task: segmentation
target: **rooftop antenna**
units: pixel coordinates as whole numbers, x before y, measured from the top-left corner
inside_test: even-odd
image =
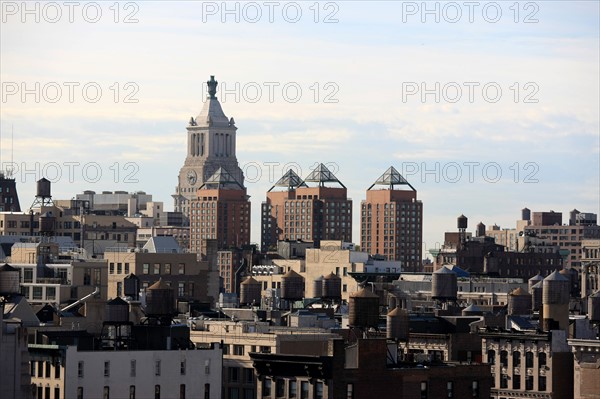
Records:
[[[13,177],[14,165],[14,124],[11,124],[11,168],[9,173],[7,170],[8,177],[12,178]]]

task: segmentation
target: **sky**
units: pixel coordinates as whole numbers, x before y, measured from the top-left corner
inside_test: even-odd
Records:
[[[16,179],[22,209],[28,209],[33,200],[36,180],[44,176],[53,182],[53,198],[66,200],[85,190],[146,191],[171,210],[178,172],[186,156],[186,127],[190,117],[198,114],[207,95],[206,82],[213,74],[219,83],[217,95],[227,116],[237,121],[237,156],[252,203],[252,242],[260,242],[260,206],[268,189],[291,166],[304,178],[320,162],[329,167],[346,187],[354,207],[353,241],[359,243],[359,207],[367,188],[392,165],[415,187],[424,209],[423,236],[424,253],[442,243],[444,231],[456,231],[456,216],[466,214],[471,232],[480,221],[489,226],[514,227],[522,209],[563,212],[563,223],[572,209],[600,214],[600,129],[599,125],[600,13],[598,1],[400,2],[347,1],[249,2],[1,2],[0,34],[0,165]]]

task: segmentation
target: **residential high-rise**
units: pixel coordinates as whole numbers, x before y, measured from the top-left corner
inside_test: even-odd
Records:
[[[250,202],[244,186],[231,174],[223,167],[219,167],[213,175],[206,179],[196,192],[196,198],[190,202],[191,213],[190,218],[190,251],[206,255],[206,240],[211,239],[217,240],[217,250],[237,248],[250,243]]]
[[[381,255],[387,260],[401,260],[403,271],[421,271],[422,252],[422,202],[417,199],[417,191],[394,167],[390,167],[387,171],[376,180],[366,191],[366,200],[361,202],[361,249],[373,255]],[[406,186],[411,189],[405,190],[397,189],[396,186]],[[372,189],[376,186],[386,186],[386,189]]]
[[[262,205],[262,220],[261,243],[262,251],[276,250],[277,240],[293,240],[314,241],[317,247],[321,240],[341,240],[347,242],[352,241],[352,200],[347,198],[347,189],[325,165],[320,164],[302,181],[296,173],[290,170],[267,192],[267,199]],[[286,187],[286,191],[275,191],[274,187]],[[317,183],[316,187],[311,187],[306,183]],[[325,186],[332,183],[340,187]]]
[[[196,119],[192,116],[187,127],[187,155],[183,166],[180,170],[175,194],[173,194],[175,211],[184,213],[184,223],[189,221],[191,201],[195,198],[197,189],[221,167],[225,168],[241,186],[244,182],[244,177],[236,157],[236,129],[234,119],[226,117],[216,96],[217,82],[212,75],[208,83],[208,97]]]

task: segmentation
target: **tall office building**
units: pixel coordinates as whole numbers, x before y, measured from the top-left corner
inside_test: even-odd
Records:
[[[190,218],[190,250],[197,253],[206,254],[206,239],[216,239],[218,250],[236,248],[250,243],[250,202],[244,186],[231,174],[223,167],[219,167],[216,172],[205,181],[196,192],[196,198],[190,202],[191,213]]]
[[[387,171],[376,180],[366,191],[366,200],[361,201],[361,249],[372,255],[378,254],[389,260],[400,260],[404,271],[420,271],[422,259],[422,202],[417,199],[417,191],[394,167],[390,167]],[[374,189],[375,186],[385,186],[385,189]],[[406,190],[397,188],[398,186],[410,188]]]
[[[195,198],[197,189],[222,166],[240,185],[244,185],[244,177],[236,157],[236,133],[237,129],[233,118],[226,117],[216,96],[217,82],[212,75],[208,83],[208,96],[198,116],[190,118],[187,128],[187,155],[183,166],[180,170],[175,194],[173,194],[175,211],[183,213],[185,223],[189,221],[191,201]]]
[[[325,165],[319,164],[303,181],[294,171],[290,170],[267,192],[267,199],[262,205],[262,215],[261,248],[263,252],[276,249],[278,240],[293,240],[314,241],[318,247],[321,240],[339,240],[347,242],[352,241],[352,200],[347,198],[347,189]],[[283,191],[275,189],[284,187]]]

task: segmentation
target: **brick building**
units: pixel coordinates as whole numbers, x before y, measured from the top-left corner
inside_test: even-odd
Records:
[[[387,171],[374,182],[366,191],[366,200],[361,202],[361,248],[370,254],[382,255],[387,260],[397,260],[402,262],[403,271],[422,271],[422,231],[423,209],[422,202],[417,199],[417,191],[394,167],[390,167]],[[374,190],[374,186],[386,186],[386,189]],[[404,191],[394,187],[399,186],[410,188]]]

